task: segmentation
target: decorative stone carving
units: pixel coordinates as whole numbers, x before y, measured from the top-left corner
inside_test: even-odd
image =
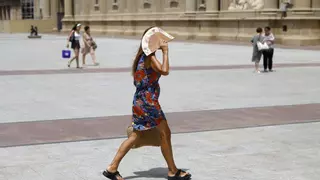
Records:
[[[179,4],[180,3],[176,0],[171,0],[170,3],[170,8],[178,8]]]
[[[200,0],[198,8],[199,11],[206,11],[206,1],[204,0]]]
[[[116,10],[115,11],[119,9],[118,4],[115,4],[115,2],[112,6],[112,10]]]
[[[118,0],[113,0],[112,9],[112,10],[116,11],[119,10]]]
[[[143,7],[145,9],[150,9],[151,7],[151,2],[148,1],[150,0],[144,0]]]
[[[232,0],[232,1],[229,6],[228,10],[260,10],[264,8],[264,0]]]

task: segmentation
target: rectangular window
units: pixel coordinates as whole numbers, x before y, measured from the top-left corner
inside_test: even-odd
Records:
[[[34,0],[21,0],[21,5],[22,15],[22,19],[34,19]]]

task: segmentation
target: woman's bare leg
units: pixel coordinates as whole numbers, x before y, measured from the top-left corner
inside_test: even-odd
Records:
[[[83,52],[82,59],[82,64],[85,65],[86,63],[86,55],[88,54],[84,53]]]
[[[256,72],[259,72],[259,62],[255,62],[255,68]]]
[[[157,127],[160,133],[161,139],[161,150],[164,157],[167,163],[169,171],[168,174],[170,176],[174,176],[175,174],[178,170],[176,166],[174,161],[172,148],[171,141],[171,131],[168,125],[166,120],[163,120]],[[184,176],[188,174],[189,173],[182,173],[181,176]]]
[[[75,56],[68,61],[68,66],[70,66],[72,62],[76,59],[76,50],[74,48],[74,52]]]
[[[79,49],[75,49],[75,57],[77,65],[77,68],[81,67],[79,65]]]
[[[118,151],[110,165],[107,167],[107,171],[113,173],[117,171],[120,163],[123,158],[133,146],[136,141],[139,137],[140,136],[140,132],[136,132],[134,131],[129,138],[124,141],[120,146]]]
[[[97,64],[96,59],[95,50],[92,49],[94,48],[90,48],[90,53],[93,63],[93,64]]]

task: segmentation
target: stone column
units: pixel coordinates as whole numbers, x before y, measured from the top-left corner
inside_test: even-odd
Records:
[[[195,12],[196,10],[196,0],[186,0],[186,10],[184,11],[189,12]]]
[[[15,7],[11,7],[10,12],[10,14],[11,20],[17,20],[16,9]]]
[[[101,14],[106,14],[108,10],[107,9],[107,0],[100,0],[99,4],[100,2],[99,7],[100,5],[100,10]]]
[[[74,1],[73,7],[74,9],[73,8],[74,16],[76,17],[80,15],[81,13],[81,8],[83,7],[82,5],[84,4],[81,5],[82,2],[78,0]],[[71,15],[69,16],[72,16],[72,1],[70,0],[71,2],[69,3],[70,5],[68,9],[69,9]],[[90,0],[86,0],[88,1]]]
[[[312,8],[315,9],[319,9],[320,7],[320,0],[312,0]]]
[[[8,20],[8,18],[6,12],[6,7],[4,6],[3,5],[2,10],[3,20]]]
[[[127,12],[129,13],[133,13],[137,12],[137,3],[136,2],[131,0],[127,0]]]
[[[125,5],[126,2],[124,0],[120,1],[118,0],[118,6],[119,4],[118,8],[119,6],[119,12],[123,13],[125,10],[126,3]],[[136,1],[136,3],[137,3],[137,2]]]
[[[219,7],[219,0],[208,0],[210,1],[206,1],[206,11],[210,12],[214,11],[218,11],[219,9],[218,5]]]
[[[293,9],[296,10],[310,10],[311,8],[311,0],[294,0],[294,5]]]
[[[319,9],[320,7],[320,0],[312,0],[312,8],[315,9]]]
[[[34,19],[40,19],[40,4],[39,0],[34,0],[34,8],[33,6],[34,10]]]
[[[57,19],[57,15],[58,5],[58,1],[56,0],[52,0],[50,1],[51,3],[51,18],[53,19]],[[69,0],[64,0],[67,1]]]
[[[50,19],[50,0],[44,0],[43,3],[44,1],[43,6],[44,4],[42,11],[44,20],[45,19]]]
[[[88,16],[89,15],[91,10],[90,7],[90,1],[86,0],[82,0],[81,4],[82,3],[81,13],[82,11],[83,16]]]
[[[225,11],[228,10],[229,7],[231,2],[227,0],[220,0],[220,9],[221,11]]]
[[[264,10],[273,10],[278,9],[278,4],[279,6],[278,1],[279,0],[265,0],[264,3]]]
[[[11,19],[10,14],[10,6],[7,6],[6,9],[6,14],[7,20],[10,20]]]
[[[64,0],[64,17],[67,18],[71,18],[72,16],[72,0]]]
[[[152,6],[156,6],[154,7],[156,8],[152,7],[156,12],[164,12],[164,1],[160,0],[155,0],[157,1],[153,1]]]
[[[21,20],[22,18],[22,11],[20,7],[18,5],[16,8],[15,6],[16,12],[17,20]]]
[[[2,7],[0,5],[0,20],[4,20],[2,19],[4,18],[2,12]]]

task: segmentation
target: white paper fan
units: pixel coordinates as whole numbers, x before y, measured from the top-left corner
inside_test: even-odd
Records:
[[[152,28],[146,32],[142,39],[142,41],[141,43],[143,51],[145,54],[147,56],[153,53],[160,48],[160,43],[162,40],[168,42],[174,39],[175,38],[160,28],[158,27],[154,27]]]

